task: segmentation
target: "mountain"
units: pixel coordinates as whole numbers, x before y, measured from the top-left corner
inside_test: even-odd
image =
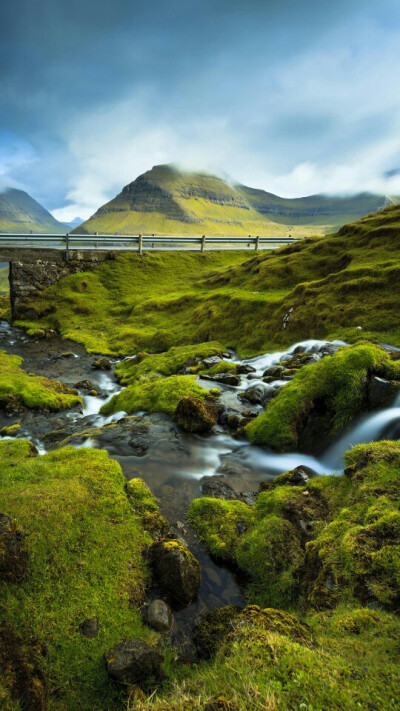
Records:
[[[71,221],[64,223],[68,228],[73,229],[74,229],[81,225],[84,221],[83,219],[78,216]]]
[[[27,193],[21,190],[12,188],[8,188],[0,193],[0,233],[35,233],[66,234],[66,226],[58,221],[42,206]]]
[[[350,197],[333,197],[318,195],[294,199],[282,198],[267,192],[238,184],[232,185],[218,177],[202,173],[184,172],[171,165],[160,165],[141,175],[134,181],[126,186],[115,198],[103,206],[90,218],[74,231],[80,234],[137,234],[250,235],[272,236],[290,234],[304,236],[317,233],[329,233],[349,222],[398,202],[398,198],[363,193]]]

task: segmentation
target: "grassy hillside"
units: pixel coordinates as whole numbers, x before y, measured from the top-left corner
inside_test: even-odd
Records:
[[[0,233],[38,233],[65,234],[67,230],[66,226],[59,222],[43,207],[24,191],[9,188],[0,193]]]
[[[125,187],[119,195],[102,207],[87,221],[76,229],[77,233],[127,233],[194,235],[252,235],[271,236],[292,234],[302,236],[314,234],[318,225],[318,233],[332,232],[347,221],[358,218],[372,211],[382,209],[391,199],[365,193],[351,198],[332,198],[318,195],[294,200],[287,200],[263,191],[239,185],[231,185],[219,178],[201,173],[183,172],[169,165],[160,165],[147,172]]]
[[[128,254],[118,256],[115,261],[104,263],[91,273],[77,274],[65,278],[43,292],[42,298],[26,304],[37,313],[37,320],[26,325],[32,329],[50,327],[58,329],[62,334],[83,343],[89,350],[125,354],[139,350],[162,351],[172,346],[216,339],[246,356],[281,347],[305,338],[339,337],[352,341],[362,337],[400,345],[400,294],[396,286],[400,273],[400,206],[395,206],[342,228],[336,235],[312,238],[278,250],[259,253],[252,258],[240,252],[198,254],[194,253]]]

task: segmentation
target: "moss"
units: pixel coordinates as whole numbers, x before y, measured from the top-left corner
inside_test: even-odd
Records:
[[[4,427],[0,430],[0,435],[6,437],[15,437],[21,427],[20,423],[16,423],[16,424]]]
[[[151,642],[155,635],[143,627],[138,606],[142,601],[148,574],[141,550],[153,540],[145,531],[143,523],[144,515],[157,513],[154,498],[138,481],[131,485],[128,498],[125,492],[125,480],[118,464],[109,458],[106,452],[98,450],[64,448],[36,458],[29,442],[22,440],[0,441],[2,472],[0,486],[0,511],[12,518],[19,529],[26,533],[25,545],[29,555],[27,577],[17,585],[1,582],[0,623],[20,636],[24,648],[34,640],[48,652],[40,660],[40,668],[47,681],[49,705],[52,709],[108,709],[118,707],[118,690],[110,686],[103,661],[103,653],[124,639],[140,636]],[[86,638],[79,630],[80,623],[95,616],[99,618],[99,635],[93,639]]]
[[[275,398],[269,402],[264,413],[246,426],[246,433],[251,442],[267,445],[278,451],[288,451],[296,449],[309,417],[318,408],[320,430],[332,438],[352,422],[365,406],[367,378],[373,373],[386,377],[400,376],[400,364],[392,362],[388,353],[378,346],[368,343],[361,343],[350,347],[340,349],[332,356],[328,356],[318,362],[304,367],[296,373],[294,379],[280,390]]]
[[[217,342],[195,344],[194,346],[179,346],[171,348],[164,353],[156,354],[152,354],[144,353],[135,358],[126,359],[116,365],[116,373],[122,383],[127,384],[144,376],[155,373],[166,376],[176,374],[188,364],[192,363],[201,362],[204,358],[222,353],[223,347]]]
[[[100,412],[106,415],[121,411],[130,413],[143,410],[151,412],[165,412],[171,415],[175,412],[177,405],[182,398],[191,398],[204,399],[209,393],[195,382],[195,376],[183,376],[175,375],[167,378],[145,379],[136,381],[129,385],[120,393],[116,395],[101,408]]]
[[[236,373],[237,367],[233,362],[221,360],[208,369],[204,369],[200,371],[202,374],[206,374],[211,376],[216,375],[223,373]]]
[[[136,514],[141,516],[145,529],[149,531],[153,536],[158,535],[164,535],[168,532],[169,526],[165,518],[160,514],[157,500],[143,480],[135,478],[127,482],[126,489],[129,500]]]
[[[198,398],[186,397],[180,400],[176,408],[174,415],[175,422],[186,432],[195,433],[206,433],[211,431],[212,427],[216,424],[218,413],[216,407],[203,401]]]
[[[1,350],[0,355],[0,405],[17,409],[22,406],[33,409],[48,410],[55,410],[66,409],[82,403],[81,397],[76,392],[59,382],[40,376],[29,375],[20,368],[23,359],[18,356],[9,355]]]

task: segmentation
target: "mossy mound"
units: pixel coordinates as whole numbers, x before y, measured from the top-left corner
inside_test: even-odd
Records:
[[[260,493],[254,507],[235,501],[223,501],[204,497],[191,503],[189,519],[210,552],[228,563],[238,566],[250,578],[248,593],[251,600],[259,602],[262,606],[289,607],[300,602],[320,608],[333,607],[342,601],[380,604],[394,610],[400,601],[400,497],[399,492],[400,444],[396,442],[381,442],[368,445],[358,445],[346,455],[347,467],[344,475],[316,477],[299,486],[279,484]]]
[[[301,368],[290,383],[281,388],[276,397],[269,402],[264,413],[246,426],[246,434],[251,442],[266,445],[280,452],[296,450],[312,417],[316,417],[319,437],[323,439],[332,439],[348,425],[364,410],[368,408],[368,380],[375,375],[391,379],[400,379],[400,362],[394,362],[383,348],[369,343],[363,343],[342,348],[332,356],[327,356],[316,363]]]
[[[343,630],[340,620],[347,617],[357,617],[359,608],[341,607],[337,611],[308,614],[300,623],[294,615],[288,615],[289,629],[281,632],[263,624],[262,610],[253,612],[249,621],[243,621],[240,614],[233,619],[226,637],[223,632],[213,660],[193,668],[175,681],[173,689],[166,689],[156,697],[135,701],[135,711],[201,711],[212,708],[218,699],[227,705],[219,708],[233,708],[242,711],[279,711],[315,709],[327,711],[353,711],[358,708],[396,711],[400,676],[398,661],[400,622],[396,616],[373,610],[375,624],[366,626],[357,633]],[[296,639],[289,631],[300,626],[306,630],[307,641]],[[271,620],[271,611],[280,615],[279,611],[266,610],[267,616]]]
[[[147,532],[146,516],[157,514],[156,502],[145,486],[136,480],[128,487],[129,495],[125,493],[125,480],[118,464],[103,451],[97,450],[66,448],[38,457],[29,442],[22,440],[0,441],[2,472],[0,486],[0,511],[11,518],[25,535],[24,546],[28,555],[27,574],[20,583],[0,582],[0,625],[10,633],[0,637],[0,655],[3,667],[11,670],[5,680],[9,695],[18,694],[20,671],[12,673],[16,659],[26,659],[27,667],[40,670],[33,676],[46,679],[48,702],[51,709],[102,709],[119,708],[119,691],[109,684],[102,654],[122,640],[137,637],[152,641],[155,634],[144,628],[138,606],[141,602],[148,574],[142,551],[153,539]],[[89,639],[82,632],[82,623],[95,617],[99,620],[98,636]],[[18,655],[8,643],[10,636],[18,640]],[[31,645],[46,652],[35,656]]]
[[[165,378],[158,377],[135,381],[101,407],[100,413],[107,415],[121,411],[131,413],[140,411],[155,412],[163,412],[173,415],[179,402],[182,398],[192,398],[203,399],[209,396],[209,392],[197,384],[194,376],[185,376],[176,375]]]
[[[41,376],[28,375],[20,366],[23,360],[20,356],[9,355],[0,350],[0,406],[13,413],[22,407],[38,409],[45,411],[66,409],[82,403],[81,398],[77,392],[72,390],[60,382]]]
[[[223,349],[222,345],[217,342],[210,342],[208,343],[201,343],[194,345],[172,347],[164,353],[157,354],[141,353],[136,357],[127,359],[117,364],[116,369],[116,373],[122,384],[128,384],[133,381],[154,373],[165,376],[168,376],[176,374],[186,367],[196,370],[202,366],[203,359],[214,355],[218,355],[222,353]]]

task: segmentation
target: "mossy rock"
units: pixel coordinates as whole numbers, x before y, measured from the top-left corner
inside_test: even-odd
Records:
[[[214,657],[219,646],[225,637],[233,631],[233,622],[241,612],[241,607],[234,605],[228,605],[206,613],[202,615],[195,628],[194,637],[194,643],[199,658],[211,660]]]
[[[162,590],[172,597],[174,600],[183,605],[188,605],[195,600],[200,586],[201,570],[199,562],[184,544],[175,538],[154,543],[150,549],[150,558],[155,577]]]
[[[18,423],[9,426],[3,427],[0,431],[0,435],[4,437],[15,437],[22,426]]]
[[[206,433],[210,432],[217,421],[217,413],[216,408],[197,398],[187,397],[180,400],[176,408],[174,415],[175,422],[185,431],[191,433]]]
[[[307,447],[309,440],[327,443],[333,439],[363,411],[368,408],[368,380],[374,375],[392,379],[400,378],[400,363],[392,361],[387,351],[376,345],[364,342],[350,347],[340,348],[334,355],[325,357],[319,361],[299,370],[292,381],[280,389],[276,397],[269,402],[264,413],[246,426],[246,435],[251,442],[269,446],[277,451],[283,452]]]

